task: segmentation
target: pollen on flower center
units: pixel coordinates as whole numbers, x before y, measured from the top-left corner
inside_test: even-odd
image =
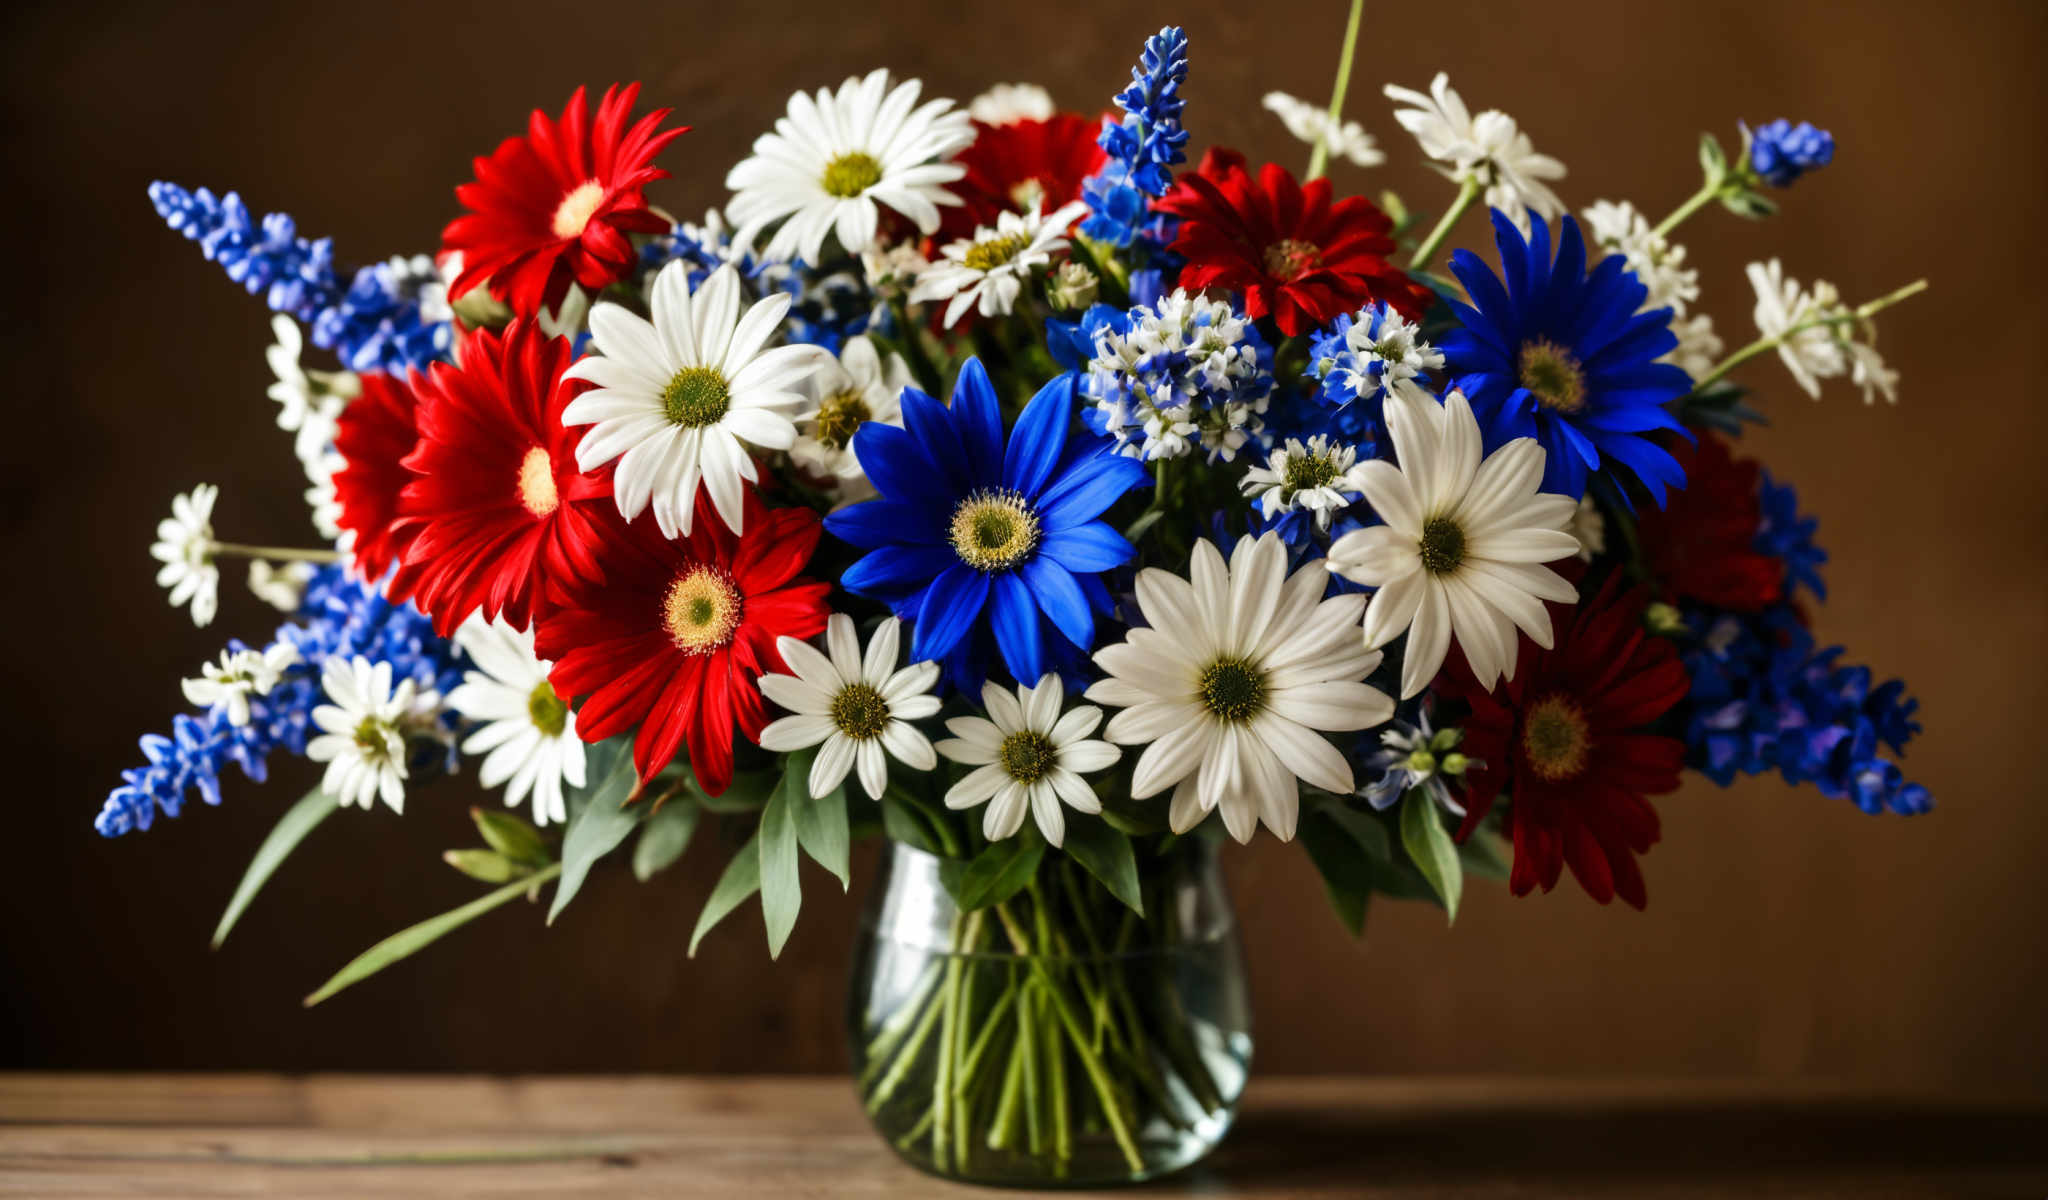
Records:
[[[819,442],[836,450],[847,446],[860,425],[873,417],[865,401],[863,393],[857,390],[846,390],[829,395],[821,402],[817,416],[814,420],[815,436]]]
[[[712,425],[723,419],[730,409],[730,394],[728,382],[717,368],[691,365],[678,371],[663,391],[662,398],[665,415],[675,425],[692,428]]]
[[[1012,261],[1028,244],[1030,238],[1020,233],[1011,233],[992,236],[975,242],[964,254],[963,265],[974,270],[989,271]]]
[[[1231,723],[1242,723],[1250,720],[1264,709],[1267,696],[1266,674],[1244,658],[1224,657],[1216,660],[1202,670],[1197,680],[1196,691],[1201,704],[1221,720]]]
[[[877,689],[865,682],[857,681],[843,687],[831,703],[830,718],[842,733],[857,740],[868,740],[879,736],[887,727],[891,718],[890,706]]]
[[[708,566],[694,565],[685,569],[669,587],[663,602],[663,626],[675,645],[687,653],[707,653],[729,645],[741,618],[744,598],[724,571]]]
[[[1532,704],[1523,719],[1523,750],[1530,767],[1541,778],[1553,782],[1574,778],[1586,768],[1591,746],[1590,728],[1583,712],[1568,696],[1552,695]]]
[[[1446,574],[1456,569],[1464,559],[1466,547],[1465,533],[1460,525],[1448,517],[1431,517],[1424,525],[1418,547],[1419,557],[1424,568],[1435,574]]]
[[[1047,774],[1057,765],[1058,755],[1057,749],[1046,735],[1030,730],[1023,730],[1006,735],[998,749],[998,762],[1004,772],[1017,782],[1026,784],[1035,783]]]
[[[388,748],[386,723],[373,716],[367,716],[359,724],[353,734],[353,742],[363,753],[365,757],[374,761],[386,757]]]
[[[1019,565],[1035,548],[1039,539],[1039,521],[1026,500],[1016,492],[1007,490],[981,490],[971,494],[956,507],[950,526],[951,544],[962,561],[982,571],[991,572],[1006,570]]]
[[[528,713],[533,725],[549,738],[559,737],[566,728],[568,705],[561,699],[548,680],[544,679],[535,685],[528,699]]]
[[[882,178],[881,165],[874,157],[864,152],[855,151],[836,156],[826,164],[821,183],[825,191],[832,196],[843,199],[859,196]]]
[[[548,453],[543,447],[535,446],[528,450],[521,460],[517,476],[517,489],[519,500],[529,513],[538,518],[550,515],[559,507],[559,496],[553,473],[552,463]]]
[[[555,237],[565,239],[579,238],[605,198],[605,187],[595,179],[588,179],[564,196],[553,215],[551,227]]]
[[[1289,456],[1286,461],[1283,476],[1283,485],[1290,491],[1312,490],[1324,487],[1334,482],[1338,473],[1334,459],[1328,454],[1303,453]]]
[[[1291,281],[1320,267],[1323,260],[1321,248],[1313,243],[1288,237],[1265,247],[1263,258],[1267,273],[1284,281]]]
[[[1579,360],[1566,349],[1547,339],[1537,338],[1523,343],[1518,358],[1518,375],[1521,385],[1530,391],[1540,405],[1565,414],[1576,414],[1585,408],[1585,375]]]

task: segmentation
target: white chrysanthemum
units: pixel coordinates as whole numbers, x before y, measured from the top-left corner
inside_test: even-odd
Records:
[[[266,359],[275,377],[266,394],[280,406],[276,422],[281,429],[295,434],[294,451],[302,463],[310,463],[326,453],[331,446],[341,411],[360,390],[359,376],[347,371],[331,373],[305,370],[299,362],[303,349],[303,333],[297,323],[284,314],[274,316],[272,325],[275,342],[266,349]]]
[[[874,493],[850,445],[859,426],[872,421],[901,428],[900,393],[914,381],[901,356],[891,351],[885,360],[865,334],[848,338],[838,357],[811,375],[804,386],[809,402],[796,419],[797,437],[789,452],[792,462],[810,474],[836,481],[836,497],[842,501],[860,500]]]
[[[686,264],[679,260],[664,266],[651,288],[651,322],[614,303],[598,303],[589,316],[596,351],[577,361],[564,375],[598,385],[572,400],[562,413],[565,426],[592,425],[577,446],[578,467],[586,471],[615,459],[614,493],[619,512],[630,520],[651,506],[662,533],[671,539],[691,533],[700,481],[727,528],[743,533],[745,483],[757,482],[757,469],[746,445],[788,451],[797,436],[791,415],[805,403],[799,386],[831,356],[819,347],[800,345],[768,347],[791,303],[779,293],[756,302],[741,315],[741,282],[733,267],[715,270],[693,296]]]
[[[311,562],[296,560],[275,564],[259,557],[250,561],[247,584],[251,592],[265,603],[281,612],[289,613],[296,612],[303,600],[306,587],[318,571]]]
[[[1332,793],[1349,794],[1355,785],[1346,756],[1318,732],[1351,732],[1379,725],[1394,711],[1389,697],[1364,683],[1382,657],[1360,644],[1358,622],[1365,597],[1354,593],[1324,599],[1328,578],[1322,561],[1309,561],[1289,576],[1285,544],[1271,531],[1239,540],[1227,566],[1213,542],[1199,540],[1191,556],[1189,580],[1155,567],[1139,571],[1135,599],[1146,623],[1093,656],[1106,676],[1089,687],[1086,698],[1122,708],[1104,730],[1109,741],[1146,747],[1134,767],[1131,796],[1140,800],[1173,786],[1168,823],[1182,833],[1219,808],[1227,831],[1239,842],[1248,841],[1261,822],[1284,841],[1293,839],[1299,815],[1298,780]]]
[[[1436,74],[1429,95],[1393,85],[1384,87],[1386,97],[1413,107],[1395,109],[1396,120],[1416,139],[1426,155],[1444,165],[1438,169],[1457,182],[1475,181],[1484,188],[1484,203],[1507,214],[1525,234],[1529,231],[1525,208],[1533,208],[1548,221],[1563,212],[1563,203],[1544,181],[1563,179],[1567,170],[1557,159],[1537,153],[1529,136],[1506,114],[1492,109],[1473,117],[1457,92],[1449,87],[1447,73]]]
[[[1589,562],[1606,551],[1606,528],[1604,515],[1590,493],[1580,499],[1567,530],[1580,545],[1576,556],[1580,561]]]
[[[163,564],[156,575],[156,584],[169,590],[169,602],[174,608],[190,603],[192,619],[197,627],[209,624],[217,612],[219,571],[215,564],[211,514],[219,492],[213,484],[199,484],[189,493],[173,497],[172,515],[159,523],[150,554]]]
[[[460,745],[463,753],[485,755],[478,777],[484,787],[504,786],[505,805],[516,808],[530,793],[534,823],[539,826],[567,821],[564,786],[581,788],[586,782],[586,750],[577,734],[575,715],[547,679],[552,663],[536,657],[533,632],[513,629],[502,617],[486,621],[480,613],[471,615],[456,632],[455,639],[476,665],[447,696],[448,707],[478,726]]]
[[[1655,232],[1649,220],[1628,202],[1602,201],[1597,202],[1582,213],[1592,243],[1603,252],[1623,255],[1629,270],[1646,286],[1648,293],[1642,309],[1671,307],[1676,315],[1683,315],[1700,294],[1697,270],[1685,268],[1686,249]]]
[[[990,841],[1006,839],[1017,832],[1028,811],[1049,844],[1061,847],[1066,826],[1061,804],[1090,815],[1101,812],[1100,800],[1083,775],[1110,767],[1122,754],[1106,741],[1090,738],[1103,718],[1101,709],[1083,704],[1063,713],[1064,686],[1056,674],[1045,674],[1034,687],[1019,686],[1014,694],[992,682],[983,685],[982,704],[989,717],[958,717],[945,722],[954,737],[939,741],[935,749],[948,760],[975,767],[946,792],[946,806],[956,810],[986,804],[982,831]]]
[[[1678,345],[1659,360],[1678,366],[1696,381],[1708,374],[1719,360],[1724,348],[1723,342],[1716,332],[1709,314],[1696,313],[1685,317],[1675,318],[1670,324],[1670,329],[1678,339]]]
[[[328,763],[321,787],[341,805],[370,808],[379,797],[392,810],[402,813],[407,773],[405,746],[406,728],[422,710],[438,706],[439,696],[430,689],[419,693],[412,678],[399,681],[394,689],[390,662],[374,663],[359,655],[347,661],[332,657],[323,664],[322,686],[330,703],[314,707],[311,721],[322,732],[307,743],[306,755],[311,761]]]
[[[932,742],[909,722],[934,715],[942,703],[930,692],[940,673],[939,663],[928,661],[897,667],[901,623],[895,618],[884,619],[871,637],[863,658],[853,618],[835,613],[827,621],[825,654],[798,639],[779,637],[777,645],[791,674],[765,673],[758,680],[762,695],[794,714],[767,724],[758,740],[761,747],[777,754],[820,745],[807,782],[812,797],[823,797],[841,785],[849,773],[857,770],[862,789],[877,801],[886,792],[890,757],[917,771],[930,771],[937,764]]]
[[[1333,128],[1327,109],[1280,91],[1272,91],[1263,96],[1262,107],[1278,116],[1291,135],[1312,146],[1325,141],[1330,153],[1365,168],[1380,165],[1386,161],[1375,140],[1357,121],[1345,121]]]
[[[1838,293],[1832,284],[1817,280],[1811,292],[1802,289],[1797,280],[1785,276],[1778,258],[1766,263],[1750,262],[1745,271],[1757,297],[1753,317],[1760,332],[1767,338],[1784,338],[1777,346],[1779,356],[1801,388],[1816,400],[1820,397],[1820,379],[1840,376],[1850,369],[1842,342],[1831,327],[1817,325],[1793,333],[1798,326],[1842,311]]]
[[[968,114],[974,120],[990,125],[1006,125],[1028,120],[1048,120],[1056,113],[1056,107],[1049,91],[1038,85],[1025,83],[1013,84],[999,83],[972,99],[968,106]]]
[[[279,680],[283,671],[299,659],[298,649],[290,643],[279,642],[262,651],[250,649],[223,651],[218,662],[205,664],[199,677],[181,680],[182,691],[188,702],[199,707],[223,707],[232,726],[247,726],[251,716],[249,697],[267,695]]]
[[[1364,645],[1380,648],[1407,630],[1401,688],[1403,699],[1420,693],[1439,671],[1454,635],[1479,681],[1487,687],[1515,672],[1518,627],[1546,649],[1553,639],[1544,600],[1575,602],[1574,587],[1543,564],[1574,556],[1580,545],[1567,530],[1578,507],[1572,498],[1539,492],[1546,452],[1534,438],[1518,438],[1483,457],[1480,428],[1462,392],[1452,391],[1441,404],[1411,385],[1397,390],[1385,405],[1386,419],[1399,466],[1379,459],[1365,464],[1364,496],[1385,523],[1356,530],[1338,539],[1327,553],[1331,571],[1376,590],[1364,616]]]
[[[725,184],[735,191],[726,213],[738,226],[733,243],[748,247],[769,224],[787,218],[762,252],[771,259],[799,258],[817,264],[826,233],[833,233],[846,253],[860,255],[876,238],[882,203],[907,217],[926,235],[938,229],[940,206],[961,203],[944,185],[962,177],[966,169],[947,160],[975,139],[969,116],[944,98],[916,106],[923,84],[915,79],[890,88],[888,73],[879,69],[862,78],[849,78],[837,89],[792,95],[773,132],[756,139],[752,155],[731,169]]]
[[[1312,512],[1319,529],[1329,529],[1334,514],[1357,500],[1362,491],[1362,464],[1358,464],[1356,447],[1337,443],[1325,435],[1312,436],[1306,443],[1292,437],[1269,454],[1266,465],[1248,469],[1239,486],[1248,498],[1253,498],[1269,520],[1297,508]]]
[[[955,241],[942,248],[942,258],[931,263],[919,276],[909,298],[913,304],[949,299],[942,323],[951,328],[971,307],[987,318],[1009,314],[1032,271],[1049,263],[1052,255],[1069,247],[1065,234],[1071,225],[1088,211],[1086,205],[1076,201],[1047,214],[1035,209],[1027,215],[1008,210],[998,215],[995,227],[980,226],[971,238]]]

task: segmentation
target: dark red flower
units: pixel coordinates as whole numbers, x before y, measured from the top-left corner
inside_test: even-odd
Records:
[[[604,583],[573,582],[562,590],[559,605],[540,615],[537,631],[537,652],[555,662],[549,679],[559,695],[586,697],[577,711],[577,733],[587,741],[600,741],[638,726],[633,757],[642,782],[658,773],[687,741],[695,777],[708,792],[720,795],[732,780],[734,729],[756,741],[766,721],[766,708],[754,681],[765,672],[785,670],[775,642],[778,637],[810,638],[826,627],[828,583],[798,577],[821,535],[820,519],[806,507],[766,510],[750,489],[742,536],[730,533],[702,495],[692,535],[667,541],[646,513],[604,545]]]
[[[1333,201],[1327,177],[1301,185],[1283,168],[1267,163],[1255,180],[1235,151],[1211,149],[1195,173],[1183,175],[1157,207],[1182,222],[1171,249],[1188,260],[1180,279],[1189,290],[1216,287],[1244,292],[1247,313],[1255,318],[1271,314],[1284,335],[1297,336],[1375,301],[1384,301],[1410,319],[1418,319],[1432,301],[1432,293],[1387,260],[1394,250],[1389,217],[1363,196]]]
[[[1785,585],[1785,562],[1754,547],[1761,519],[1758,465],[1733,457],[1726,442],[1710,432],[1701,432],[1696,447],[1676,438],[1665,439],[1665,446],[1682,467],[1686,480],[1683,490],[1671,490],[1661,511],[1645,506],[1637,514],[1639,537],[1648,567],[1664,599],[1689,599],[1740,612],[1757,612],[1779,600]]]
[[[531,322],[517,318],[502,335],[483,329],[466,340],[459,366],[437,363],[417,381],[419,443],[404,463],[416,476],[402,492],[402,508],[416,523],[393,594],[412,598],[445,636],[478,608],[519,628],[529,627],[549,582],[580,578],[601,581],[600,542],[619,527],[607,477],[579,472],[574,450],[583,430],[564,427],[560,413],[589,384],[561,378],[573,356],[568,340],[547,337]]]
[[[1096,141],[1101,123],[1078,114],[1061,112],[1045,120],[1025,119],[998,125],[975,122],[976,140],[961,152],[955,161],[967,168],[967,175],[950,187],[964,205],[942,209],[941,241],[970,237],[978,226],[993,225],[998,215],[1006,211],[1029,212],[1035,207],[1048,213],[1081,197],[1081,183],[1101,166],[1107,155]]]
[[[347,405],[338,417],[334,447],[346,463],[331,476],[340,512],[338,524],[353,539],[349,550],[356,569],[367,580],[378,581],[400,557],[417,529],[401,512],[401,493],[413,477],[402,463],[418,443],[414,381],[382,373],[363,374],[361,394]]]
[[[1617,895],[1639,909],[1646,903],[1645,884],[1634,856],[1647,851],[1659,836],[1659,818],[1646,798],[1677,789],[1685,750],[1683,741],[1643,731],[1687,694],[1690,682],[1672,642],[1646,632],[1641,616],[1649,595],[1641,586],[1624,592],[1612,576],[1595,597],[1573,608],[1552,604],[1555,647],[1546,651],[1522,635],[1517,673],[1491,694],[1479,685],[1460,655],[1437,681],[1441,694],[1470,704],[1463,751],[1485,765],[1468,771],[1468,816],[1458,837],[1470,836],[1506,790],[1509,800],[1507,823],[1515,850],[1509,889],[1522,896],[1538,885],[1549,892],[1567,864],[1588,894],[1603,904]]]
[[[627,275],[636,257],[628,232],[663,232],[669,223],[649,209],[642,188],[669,173],[651,165],[655,156],[688,127],[656,131],[671,110],[658,109],[627,126],[639,84],[607,88],[592,122],[584,88],[573,93],[559,121],[536,109],[531,115],[527,135],[506,139],[491,156],[474,160],[476,179],[455,191],[468,212],[445,227],[442,249],[462,253],[462,271],[450,289],[458,297],[482,282],[522,316],[559,303],[572,281],[593,293]]]

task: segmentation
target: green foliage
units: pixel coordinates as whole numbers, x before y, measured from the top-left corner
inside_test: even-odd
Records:
[[[1403,846],[1419,871],[1444,904],[1449,919],[1454,923],[1462,892],[1463,877],[1461,861],[1455,846],[1426,790],[1418,788],[1409,791],[1401,803],[1400,826]]]
[[[941,865],[941,880],[962,912],[969,912],[1001,903],[1017,893],[1031,882],[1046,851],[1046,845],[1034,828],[1021,831],[1017,836],[990,844],[968,861],[949,860]]]
[[[1069,822],[1063,841],[1063,849],[1102,884],[1114,897],[1140,916],[1144,915],[1135,855],[1129,837],[1104,822],[1084,819]]]
[[[632,868],[636,878],[643,884],[678,860],[690,844],[701,817],[701,810],[695,798],[686,793],[670,798],[648,817],[636,842],[632,857]]]
[[[750,838],[737,852],[727,866],[709,897],[690,938],[688,953],[693,958],[703,937],[714,927],[761,887],[761,856],[756,844],[756,838]]]
[[[759,860],[757,875],[771,958],[777,958],[797,920],[801,899],[797,835],[792,790],[801,793],[808,787],[804,778],[796,772],[795,761],[800,755],[792,755],[781,786],[775,790],[763,812],[756,841]]]
[[[504,883],[531,873],[529,869],[495,850],[482,848],[452,849],[444,852],[443,860],[463,874],[484,883]]]
[[[547,919],[551,925],[578,891],[596,861],[617,848],[645,815],[646,806],[626,807],[637,780],[629,735],[621,735],[590,747],[587,752],[587,787],[570,793],[571,815],[563,841],[561,877]]]
[[[421,922],[384,939],[347,964],[320,988],[305,999],[304,1004],[308,1007],[318,1004],[344,989],[419,951],[453,930],[533,889],[563,871],[561,864],[551,864],[528,876],[511,882],[488,894],[458,908]]]
[[[552,860],[546,841],[535,827],[511,812],[472,806],[470,814],[487,846],[512,862],[537,866]]]
[[[798,844],[811,858],[841,881],[843,891],[850,889],[850,858],[851,836],[845,787],[837,787],[823,797],[811,797],[807,779],[815,756],[815,750],[805,750],[789,755],[781,789],[788,799]]]
[[[222,945],[239,918],[276,869],[307,835],[339,807],[337,801],[316,787],[305,795],[288,810],[258,848],[217,925],[212,938],[212,946],[217,949]]]
[[[1372,889],[1372,868],[1364,849],[1336,814],[1345,810],[1332,806],[1313,810],[1303,816],[1297,830],[1297,838],[1322,877],[1329,900],[1339,918],[1354,937],[1361,935]]]

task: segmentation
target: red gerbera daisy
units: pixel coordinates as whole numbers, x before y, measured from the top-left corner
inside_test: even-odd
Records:
[[[814,513],[804,508],[765,509],[750,490],[742,535],[733,535],[708,507],[701,509],[690,536],[674,541],[662,538],[651,516],[644,515],[604,545],[605,583],[576,582],[563,590],[559,605],[540,617],[537,652],[556,661],[549,680],[562,696],[587,696],[577,712],[577,733],[587,741],[600,741],[638,725],[633,757],[643,783],[661,770],[686,740],[696,780],[711,794],[721,794],[731,781],[734,730],[756,741],[767,717],[755,680],[764,672],[785,670],[775,645],[777,637],[809,638],[826,626],[828,583],[796,577],[817,544],[822,526]]]
[[[462,252],[462,271],[450,290],[458,297],[483,281],[519,314],[530,316],[559,302],[572,280],[593,293],[626,275],[636,259],[627,232],[664,232],[669,224],[649,209],[642,188],[669,173],[651,165],[653,158],[688,127],[656,132],[671,110],[659,109],[626,126],[639,84],[608,88],[592,121],[583,87],[572,95],[559,121],[535,109],[526,136],[506,139],[490,157],[474,159],[475,181],[458,187],[455,194],[469,212],[450,223],[443,233],[443,250]]]
[[[438,363],[417,380],[419,443],[404,463],[416,476],[403,490],[402,511],[417,523],[404,553],[403,591],[434,619],[435,628],[445,636],[480,606],[488,618],[502,615],[515,627],[528,628],[549,580],[603,579],[597,556],[613,506],[605,477],[578,471],[574,450],[582,431],[564,427],[560,413],[589,384],[561,378],[573,356],[568,340],[547,337],[531,322],[516,319],[503,334],[478,330],[466,343],[459,367]]]
[[[1676,790],[1685,747],[1681,740],[1642,731],[1686,695],[1690,682],[1672,642],[1646,632],[1641,618],[1648,596],[1642,587],[1624,592],[1612,577],[1595,598],[1574,608],[1551,605],[1556,647],[1547,651],[1523,637],[1515,676],[1490,694],[1473,677],[1460,656],[1437,682],[1443,693],[1471,704],[1463,750],[1485,764],[1468,772],[1468,816],[1458,837],[1470,836],[1506,789],[1510,797],[1507,820],[1515,850],[1509,889],[1520,896],[1537,886],[1550,891],[1567,863],[1587,893],[1604,905],[1617,895],[1639,909],[1647,902],[1644,882],[1634,856],[1646,852],[1659,836],[1659,818],[1645,797]]]
[[[401,512],[401,492],[413,477],[402,463],[417,445],[417,402],[411,381],[382,373],[363,374],[361,393],[340,412],[334,446],[346,463],[331,476],[340,512],[338,523],[351,538],[350,554],[357,570],[366,580],[379,580],[399,558],[417,529]]]
[[[1370,302],[1384,301],[1410,319],[1419,319],[1433,295],[1386,259],[1394,250],[1389,217],[1363,196],[1333,201],[1327,177],[1301,185],[1284,168],[1267,163],[1254,180],[1237,152],[1211,149],[1195,174],[1183,175],[1157,208],[1182,220],[1172,250],[1188,259],[1180,280],[1189,290],[1218,287],[1244,292],[1247,313],[1255,318],[1271,313],[1283,334],[1297,336]]]
[[[1059,113],[1047,119],[1023,119],[999,125],[975,122],[976,138],[955,160],[967,168],[967,174],[950,187],[964,202],[962,206],[944,209],[939,237],[943,241],[970,236],[978,226],[989,225],[1004,211],[1028,212],[1035,208],[1049,212],[1080,198],[1082,182],[1100,167],[1107,155],[1097,143],[1099,123],[1075,113]]]
[[[1784,560],[1754,549],[1761,518],[1758,465],[1734,458],[1722,438],[1701,431],[1696,447],[1674,438],[1665,445],[1684,470],[1685,488],[1671,491],[1662,511],[1645,506],[1638,514],[1639,539],[1652,574],[1666,599],[1688,598],[1735,611],[1755,612],[1775,602],[1783,593],[1785,578]]]

